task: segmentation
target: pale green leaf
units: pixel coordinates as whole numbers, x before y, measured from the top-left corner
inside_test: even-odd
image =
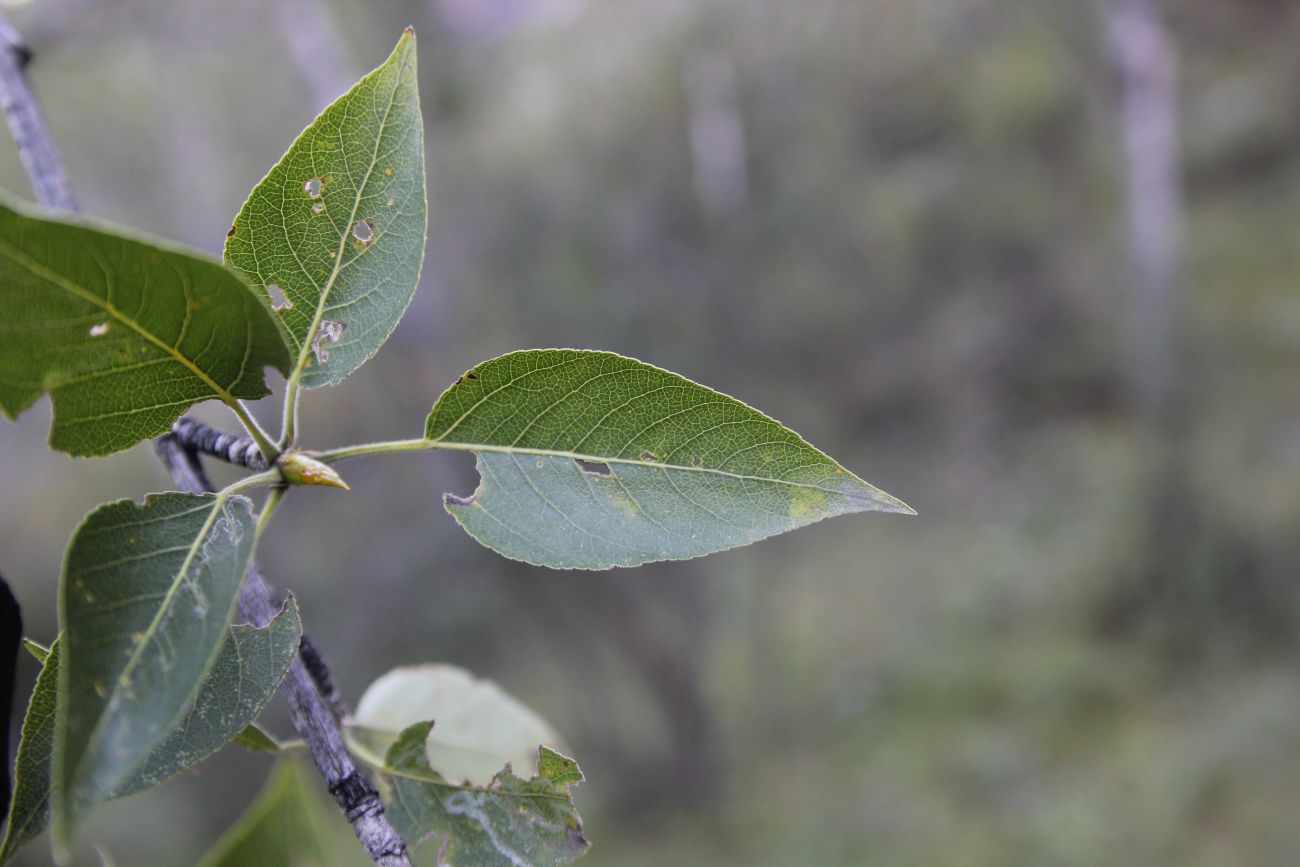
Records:
[[[155,786],[213,753],[237,737],[259,714],[278,688],[297,652],[302,633],[301,622],[296,601],[289,596],[282,611],[263,629],[247,624],[232,627],[192,706],[172,728],[170,734],[151,751],[146,760],[113,796],[124,796]]]
[[[371,864],[347,825],[332,806],[324,804],[319,792],[320,784],[300,762],[288,760],[278,762],[263,790],[237,823],[224,834],[214,847],[199,863],[199,867],[367,867]]]
[[[382,756],[401,731],[418,722],[432,720],[436,723],[425,744],[429,765],[447,779],[485,787],[507,763],[526,776],[534,773],[539,744],[561,749],[560,738],[543,718],[491,681],[480,679],[458,667],[442,663],[396,668],[374,681],[362,696],[352,717],[353,724],[366,730],[363,735],[371,750]]]
[[[189,406],[212,397],[231,403],[268,394],[262,368],[271,366],[288,373],[290,360],[283,338],[267,306],[237,274],[201,254],[80,219],[48,216],[0,202],[0,407],[11,419],[48,391],[54,407],[50,446],[77,455],[103,455],[164,432]]]
[[[281,750],[281,745],[276,738],[255,723],[250,723],[234,738],[233,742],[251,751],[276,753]]]
[[[0,848],[0,864],[7,863],[21,846],[41,833],[49,822],[50,763],[55,729],[60,642],[56,641],[50,648],[32,693],[24,720],[15,764],[14,793],[10,806],[5,836]]]
[[[63,632],[54,763],[54,828],[56,845],[63,847],[89,808],[122,789],[192,705],[228,634],[228,622],[253,552],[254,526],[251,503],[244,497],[168,493],[148,496],[142,506],[126,500],[104,505],[92,512],[75,532],[66,555],[59,596]]]
[[[585,852],[590,845],[583,835],[582,822],[573,803],[570,787],[583,779],[575,762],[543,746],[538,749],[538,775],[526,780],[514,775],[508,767],[497,774],[489,787],[453,786],[429,767],[425,746],[432,723],[423,721],[404,730],[387,753],[384,772],[392,785],[387,810],[396,830],[412,845],[437,837],[441,862],[463,867],[546,867],[571,863]]]
[[[278,312],[291,341],[304,386],[317,387],[337,382],[376,353],[401,318],[417,285],[424,250],[426,223],[422,121],[417,92],[415,35],[408,29],[389,58],[318,116],[256,187],[237,216],[225,246],[225,260],[258,287],[276,286],[289,303]]]
[[[51,648],[44,646],[30,638],[24,636],[23,641],[23,646],[39,663],[44,664],[51,651]]]
[[[515,352],[484,363],[469,371],[440,397],[427,420],[426,437],[442,447],[475,451],[481,482],[472,497],[445,496],[446,507],[475,539],[509,557],[555,568],[599,569],[699,556],[745,544],[840,514],[872,510],[911,513],[910,507],[854,475],[781,424],[741,402],[659,368],[608,352],[553,349]]]

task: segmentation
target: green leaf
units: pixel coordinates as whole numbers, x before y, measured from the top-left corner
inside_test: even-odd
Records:
[[[167,431],[173,421],[191,405],[214,397],[233,405],[240,398],[258,398],[270,392],[262,376],[265,365],[287,373],[291,359],[268,307],[237,274],[201,254],[79,219],[45,216],[0,202],[0,408],[12,419],[48,391],[54,407],[50,446],[77,455],[102,455]]]
[[[290,596],[281,612],[263,629],[244,624],[232,628],[191,709],[173,725],[170,735],[155,747],[139,770],[112,797],[123,797],[154,786],[208,756],[233,739],[251,748],[275,752],[280,745],[251,723],[274,693],[296,653],[302,630],[296,601]],[[18,793],[11,810],[8,834],[0,855],[2,865],[18,847],[41,832],[49,823],[49,780],[57,695],[58,641],[46,654],[45,665],[37,680],[25,721],[19,748],[17,773]]]
[[[385,772],[390,779],[392,789],[387,811],[397,831],[411,844],[437,834],[443,838],[439,862],[474,867],[518,867],[522,865],[565,865],[579,858],[589,846],[569,788],[584,779],[575,762],[543,746],[539,750],[539,774],[528,781],[515,776],[508,766],[496,775],[489,787],[453,786],[430,768],[424,747],[433,723],[423,721],[404,730],[387,753]]]
[[[870,510],[913,513],[907,505],[858,478],[784,426],[739,401],[651,365],[607,352],[553,349],[514,352],[487,362],[468,372],[440,397],[427,420],[426,437],[442,447],[476,451],[481,484],[471,497],[444,496],[445,507],[475,539],[510,558],[556,568],[597,569],[695,557],[749,543],[832,516]]]
[[[235,825],[225,833],[210,852],[199,862],[201,867],[350,867],[368,867],[371,863],[337,812],[323,805],[315,783],[299,761],[279,761],[262,792]]]
[[[50,648],[44,646],[30,638],[24,636],[23,641],[23,646],[35,659],[43,665],[51,652]]]
[[[169,735],[150,752],[147,758],[127,783],[114,793],[114,797],[124,796],[155,786],[213,753],[237,737],[259,714],[278,688],[297,652],[302,633],[301,622],[296,601],[290,596],[280,613],[264,628],[241,624],[232,627],[192,706],[172,729]]]
[[[425,246],[426,218],[422,122],[417,91],[415,34],[408,28],[385,63],[366,76],[316,118],[252,192],[236,218],[225,247],[225,260],[258,287],[277,286],[290,305],[279,310],[306,387],[317,387],[338,382],[376,353],[401,318],[416,288]]]
[[[168,740],[176,723],[193,704],[224,643],[235,601],[253,553],[254,523],[250,501],[238,496],[167,493],[148,496],[142,506],[125,499],[93,510],[75,532],[66,555],[59,596],[63,632],[54,763],[54,832],[56,847],[64,847],[90,807],[122,790],[155,749]]]
[[[462,668],[442,663],[396,668],[374,681],[362,696],[353,715],[349,735],[364,739],[368,749],[382,756],[404,728],[421,721],[434,720],[436,724],[426,743],[426,756],[431,766],[447,779],[485,787],[507,763],[526,775],[534,772],[538,745],[561,747],[560,738],[543,718],[491,681],[477,678]]]
[[[60,642],[56,641],[51,647],[33,690],[23,724],[15,765],[15,789],[9,811],[6,833],[0,848],[0,864],[7,863],[21,846],[41,833],[49,822],[50,760],[54,740],[60,649]]]
[[[233,742],[251,751],[276,753],[281,750],[281,745],[278,740],[255,723],[250,723],[235,737]]]

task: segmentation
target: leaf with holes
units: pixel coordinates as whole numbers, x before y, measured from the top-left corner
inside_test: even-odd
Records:
[[[700,556],[741,545],[837,515],[868,510],[913,513],[907,505],[858,478],[784,426],[743,403],[654,366],[607,352],[555,349],[514,352],[471,369],[439,398],[426,422],[426,437],[439,447],[476,451],[481,484],[471,497],[445,496],[445,506],[475,539],[508,557],[555,568],[599,569]]]
[[[41,833],[48,823],[50,791],[50,760],[54,738],[60,649],[60,642],[56,641],[51,647],[32,692],[24,719],[15,763],[14,794],[9,809],[6,832],[0,848],[0,864],[7,863],[21,846]]]
[[[408,29],[389,58],[318,116],[250,194],[235,220],[225,246],[225,260],[273,298],[282,292],[285,303],[277,304],[278,313],[290,339],[304,387],[317,387],[338,382],[376,353],[400,320],[416,288],[423,256],[426,224],[422,121],[417,92],[415,35]]]
[[[238,275],[200,254],[86,221],[45,216],[0,202],[0,408],[12,419],[48,391],[54,404],[50,446],[77,455],[103,455],[165,432],[186,407],[215,397],[229,404],[269,394],[262,372],[267,365],[288,373],[290,361],[286,346],[269,309]]]
[[[562,749],[561,740],[550,725],[535,712],[490,680],[480,679],[464,669],[448,664],[433,663],[395,668],[371,683],[359,701],[345,733],[357,751],[382,757],[402,731],[414,723],[433,719],[437,724],[426,744],[426,757],[445,779],[485,787],[502,767],[509,764],[521,773],[533,773],[539,744]]]
[[[439,863],[493,867],[504,867],[565,865],[583,855],[590,845],[583,835],[583,826],[572,799],[571,787],[584,779],[575,761],[543,746],[538,749],[538,775],[526,780],[514,775],[508,765],[485,787],[450,784],[429,766],[425,745],[434,723],[422,722],[404,729],[387,753],[383,772],[392,786],[386,809],[397,831],[411,843],[440,836]]]
[[[148,496],[142,506],[126,500],[98,507],[76,529],[67,552],[58,594],[63,629],[54,760],[53,830],[56,845],[64,848],[90,807],[122,790],[161,744],[165,743],[196,699],[224,644],[236,597],[253,554],[254,524],[250,500],[236,496],[169,493]]]

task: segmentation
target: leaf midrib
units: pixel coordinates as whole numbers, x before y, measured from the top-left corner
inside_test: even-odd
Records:
[[[39,263],[4,239],[0,239],[0,251],[34,275],[97,307],[163,351],[197,377],[215,393],[223,402],[233,405],[236,401],[232,393],[214,380],[204,371],[175,348],[141,326],[114,305]]]
[[[299,354],[292,377],[301,378],[314,340],[318,331],[334,287],[345,266],[344,259],[348,237],[355,220],[364,191],[377,164],[380,144],[388,127],[389,118],[396,99],[396,95],[401,86],[401,77],[406,71],[406,63],[410,60],[408,54],[390,92],[388,102],[376,136],[371,158],[362,180],[357,186],[357,192],[347,220],[343,226],[339,243],[329,277],[322,288],[311,325],[299,349]],[[377,237],[372,239],[372,244],[378,241]]]
[[[522,454],[564,458],[595,463],[614,464],[688,472],[713,474],[744,481],[754,481],[810,489],[852,498],[851,493],[810,483],[737,473],[709,467],[699,467],[605,456],[561,450],[513,446],[500,446],[470,443],[450,442],[442,440],[428,440],[431,448],[476,452],[489,452],[512,455]],[[844,477],[863,486],[868,485],[849,471],[844,470]]]

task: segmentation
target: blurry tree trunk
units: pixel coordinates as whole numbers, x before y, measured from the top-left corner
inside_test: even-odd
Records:
[[[321,0],[277,0],[269,6],[283,42],[311,96],[313,105],[319,110],[330,104],[349,89],[358,78],[348,46],[339,29],[333,8]]]
[[[1183,231],[1183,206],[1178,128],[1177,52],[1153,0],[1105,0],[1107,41],[1119,86],[1119,108],[1125,172],[1129,268],[1131,292],[1127,318],[1127,377],[1134,401],[1144,417],[1164,427],[1179,417],[1185,388],[1179,346],[1183,305],[1180,286]]]
[[[686,64],[683,79],[689,110],[689,131],[694,189],[699,202],[708,213],[725,217],[745,209],[748,197],[747,160],[744,123],[741,116],[735,70],[730,61],[719,53],[712,51],[700,54]]]
[[[1122,148],[1128,265],[1128,302],[1124,309],[1124,377],[1143,442],[1146,472],[1138,481],[1143,512],[1129,577],[1103,610],[1104,625],[1125,630],[1149,625],[1153,617],[1159,633],[1179,646],[1189,635],[1190,620],[1206,613],[1201,606],[1213,596],[1197,586],[1196,576],[1205,574],[1204,525],[1191,480],[1188,392],[1183,336],[1186,325],[1182,281],[1183,205],[1178,118],[1178,68],[1176,47],[1154,0],[1098,0],[1117,89],[1117,115]]]

